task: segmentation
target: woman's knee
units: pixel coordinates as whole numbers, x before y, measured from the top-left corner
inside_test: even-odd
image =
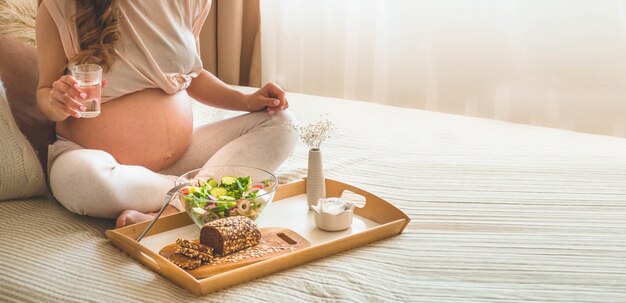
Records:
[[[123,210],[123,204],[117,196],[106,176],[106,170],[115,169],[117,162],[108,154],[102,151],[90,150],[74,150],[61,155],[56,159],[51,168],[50,175],[50,187],[54,196],[66,209],[77,214],[108,218],[114,218]]]
[[[287,124],[297,125],[297,120],[295,116],[291,111],[287,110],[283,110],[273,114],[271,120],[273,125],[275,129],[273,133],[274,135],[275,143],[286,151],[287,151],[287,156],[291,155],[294,151],[298,141],[298,134],[287,127]]]

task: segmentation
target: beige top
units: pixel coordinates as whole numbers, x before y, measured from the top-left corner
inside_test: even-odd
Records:
[[[168,94],[173,94],[188,87],[192,79],[203,70],[198,44],[199,32],[209,12],[211,0],[182,0],[134,1],[119,1],[122,15],[120,34],[121,38],[113,45],[118,56],[108,72],[102,76],[109,82],[102,93],[102,102],[148,88],[160,88]],[[75,1],[63,0],[43,0],[59,31],[65,54],[69,61],[79,50],[76,27],[72,19],[76,10]]]

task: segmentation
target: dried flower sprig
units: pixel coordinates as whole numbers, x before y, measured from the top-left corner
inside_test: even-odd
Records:
[[[326,139],[330,138],[331,133],[335,131],[335,127],[334,123],[327,119],[329,118],[325,114],[320,121],[303,126],[294,125],[294,124],[287,122],[283,125],[291,132],[295,132],[298,133],[301,140],[304,143],[311,149],[319,149],[321,145]]]

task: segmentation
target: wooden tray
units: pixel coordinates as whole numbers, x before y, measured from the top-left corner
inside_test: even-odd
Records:
[[[386,201],[368,192],[341,182],[326,179],[326,187],[327,197],[340,197],[345,190],[364,196],[366,203],[363,208],[356,208],[352,228],[338,232],[325,232],[316,228],[306,202],[306,181],[302,180],[280,186],[274,198],[257,223],[262,227],[278,227],[291,229],[311,243],[310,247],[304,248],[239,267],[226,270],[205,278],[197,278],[187,271],[181,269],[158,253],[166,245],[174,242],[177,237],[192,239],[197,238],[199,230],[186,213],[182,213],[160,218],[140,244],[135,239],[150,222],[144,222],[117,229],[109,230],[105,233],[114,245],[146,266],[196,295],[203,295],[293,267],[401,233],[410,221],[407,215]]]

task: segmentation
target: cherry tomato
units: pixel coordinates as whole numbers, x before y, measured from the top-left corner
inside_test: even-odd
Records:
[[[186,187],[181,189],[182,194],[187,195],[189,193],[189,189]]]

